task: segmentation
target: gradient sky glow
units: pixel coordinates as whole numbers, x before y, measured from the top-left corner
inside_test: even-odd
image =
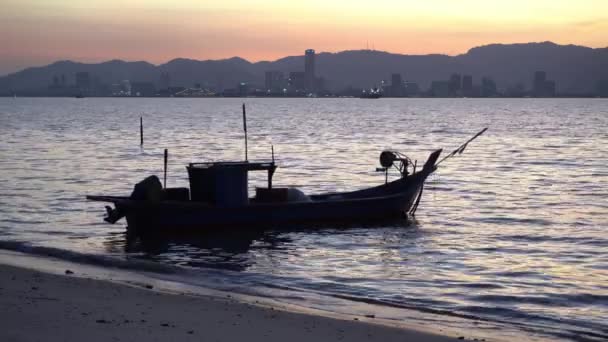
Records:
[[[458,0],[364,0],[309,0],[305,1],[243,0],[175,0],[171,1],[151,0],[0,0],[0,75],[29,66],[46,64],[58,60],[69,59],[87,62],[97,62],[115,58],[127,60],[144,60],[154,63],[162,63],[174,58],[213,59],[240,56],[252,61],[271,60],[289,55],[300,55],[306,47],[321,51],[336,51],[365,48],[368,41],[370,48],[398,53],[417,54],[436,53],[457,54],[466,52],[469,48],[485,44],[542,41],[598,47],[608,47],[608,0]]]

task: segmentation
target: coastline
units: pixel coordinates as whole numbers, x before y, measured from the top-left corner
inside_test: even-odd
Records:
[[[0,264],[0,305],[3,309],[3,318],[0,322],[0,329],[3,341],[78,341],[82,340],[93,341],[164,341],[169,339],[183,341],[234,341],[238,340],[259,341],[308,341],[312,340],[333,341],[423,341],[430,342],[453,341],[457,339],[474,339],[464,336],[449,336],[439,332],[426,332],[412,329],[374,324],[366,317],[349,320],[290,311],[278,307],[248,303],[230,295],[225,298],[189,295],[184,293],[170,293],[157,291],[150,285],[140,287],[108,281],[79,277],[76,269],[63,275],[42,272],[21,267]]]

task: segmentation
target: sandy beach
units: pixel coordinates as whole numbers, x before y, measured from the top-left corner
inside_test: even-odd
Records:
[[[241,302],[233,298],[212,298],[160,292],[150,289],[79,277],[69,271],[64,275],[49,274],[23,268],[2,265],[0,281],[0,306],[2,313],[0,324],[0,340],[5,341],[231,341],[378,341],[455,341],[461,336],[447,336],[401,328],[396,328],[364,322],[365,318],[345,320],[284,311],[273,307],[267,307]]]

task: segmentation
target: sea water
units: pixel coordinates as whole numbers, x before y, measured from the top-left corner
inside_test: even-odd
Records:
[[[521,331],[536,338],[585,340],[608,340],[608,117],[608,99],[167,99],[107,98],[63,99],[0,98],[0,247],[105,266],[171,268],[174,279],[193,285],[238,291],[337,313],[364,313],[372,310],[377,317],[395,321],[412,320],[411,311],[419,312],[423,324],[484,325],[485,329]],[[151,242],[127,237],[124,222],[113,225],[103,223],[103,203],[85,201],[85,194],[129,195],[134,184],[150,174],[162,175],[164,148],[169,149],[168,187],[188,186],[185,164],[196,161],[241,160],[244,154],[241,102],[247,105],[250,160],[269,160],[273,146],[279,167],[273,182],[278,186],[297,187],[307,193],[355,190],[384,183],[384,174],[376,171],[380,151],[390,148],[404,153],[421,165],[432,150],[442,147],[447,154],[485,126],[490,130],[469,145],[464,153],[446,161],[427,182],[415,221],[377,226],[325,227],[315,230],[304,227],[267,227],[267,231],[251,233],[223,233]],[[251,175],[251,187],[265,185],[264,173]],[[144,121],[144,146],[140,146],[139,117]]]

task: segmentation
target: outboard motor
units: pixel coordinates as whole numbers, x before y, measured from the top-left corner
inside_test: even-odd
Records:
[[[386,183],[388,178],[388,170],[394,166],[400,173],[403,178],[407,177],[409,174],[408,166],[413,164],[410,158],[403,154],[396,151],[385,150],[381,152],[379,160],[382,167],[377,169],[377,171],[384,171],[386,175]]]
[[[148,201],[155,202],[161,202],[163,195],[163,190],[162,185],[158,177],[153,175],[148,177],[136,184],[130,198],[132,200]],[[115,210],[108,206],[105,207],[107,215],[104,219],[107,222],[113,224],[125,216],[125,214],[118,205]]]

